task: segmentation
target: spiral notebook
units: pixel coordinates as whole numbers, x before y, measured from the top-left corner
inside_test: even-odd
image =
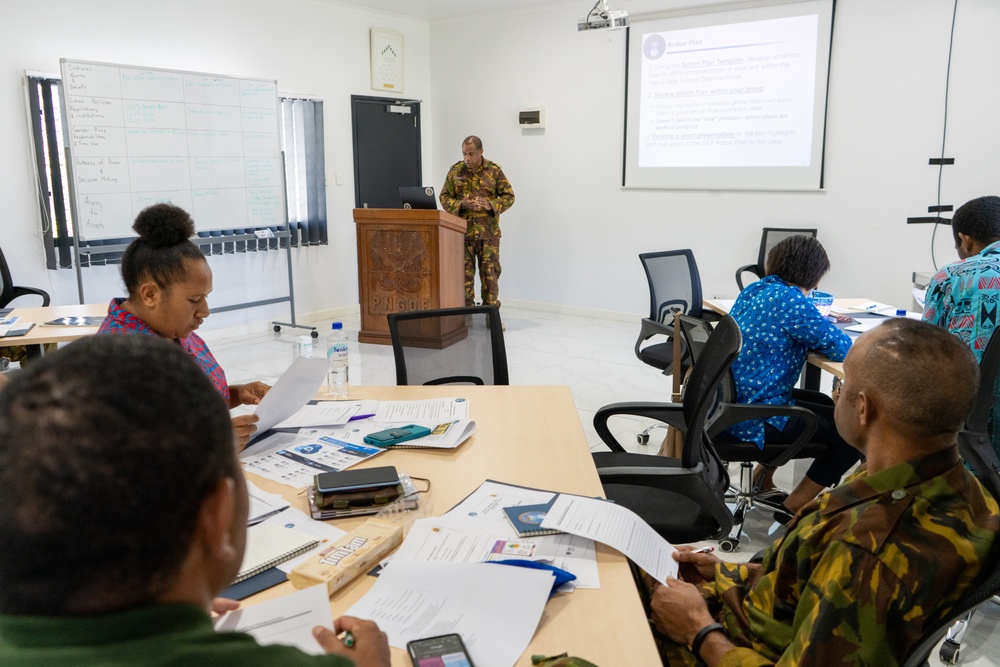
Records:
[[[519,537],[535,537],[562,533],[563,531],[552,529],[544,529],[540,526],[547,513],[551,508],[555,498],[550,502],[541,504],[523,505],[502,508],[507,520],[517,533]]]
[[[319,545],[319,539],[277,525],[267,524],[251,527],[247,532],[247,546],[240,569],[233,583],[238,583],[270,568],[287,561]]]

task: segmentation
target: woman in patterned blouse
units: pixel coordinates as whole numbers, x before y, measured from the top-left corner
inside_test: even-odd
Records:
[[[792,236],[780,242],[768,253],[765,278],[745,288],[738,297],[730,313],[739,326],[743,337],[742,349],[732,367],[739,404],[799,405],[817,414],[819,426],[811,440],[828,445],[827,452],[815,460],[800,483],[784,501],[784,506],[793,514],[826,487],[835,486],[845,472],[859,460],[860,454],[837,433],[833,416],[834,402],[823,393],[794,389],[809,352],[818,352],[835,361],[843,361],[851,345],[850,338],[822,315],[807,297],[830,268],[830,262],[822,245],[814,237]],[[792,443],[804,428],[804,423],[795,417],[773,417],[738,423],[727,430],[725,434],[735,440],[754,443],[761,449],[766,442],[777,444]],[[770,470],[764,486],[770,486]]]
[[[245,404],[257,404],[271,387],[261,381],[229,386],[225,373],[202,339],[194,332],[210,314],[206,296],[212,291],[212,272],[203,254],[189,239],[195,232],[194,223],[186,211],[171,204],[157,204],[141,211],[132,227],[140,236],[132,241],[122,257],[121,273],[129,297],[112,299],[98,334],[127,334],[156,335],[176,341],[202,368],[230,409]],[[256,428],[257,415],[242,415],[232,419],[236,440],[240,448],[245,447]]]

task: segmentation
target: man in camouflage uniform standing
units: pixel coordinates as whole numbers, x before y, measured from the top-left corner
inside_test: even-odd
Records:
[[[675,555],[682,580],[670,578],[653,592],[651,607],[653,624],[673,641],[662,644],[669,664],[695,664],[694,652],[708,665],[753,667],[765,665],[897,665],[930,627],[942,619],[974,581],[991,550],[1000,522],[997,503],[963,465],[955,441],[976,395],[978,367],[967,345],[941,328],[898,317],[859,337],[846,359],[843,389],[835,411],[837,430],[867,457],[866,468],[800,509],[785,535],[766,550],[762,563],[728,563],[685,547]]]
[[[448,173],[440,195],[441,205],[450,213],[463,217],[467,222],[465,242],[465,306],[473,306],[475,297],[474,284],[476,266],[478,262],[483,303],[499,306],[498,295],[498,281],[501,271],[499,256],[500,235],[499,216],[514,204],[514,195],[511,185],[499,165],[483,158],[482,142],[477,136],[469,136],[462,143],[463,160],[452,166]]]

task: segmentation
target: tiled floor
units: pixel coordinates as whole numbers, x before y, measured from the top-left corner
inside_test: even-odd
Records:
[[[502,312],[511,385],[570,385],[591,450],[605,448],[591,425],[596,410],[607,404],[619,401],[668,401],[671,380],[637,360],[632,351],[639,323],[588,318],[505,307]],[[293,360],[301,330],[285,329],[280,335],[268,332],[224,339],[210,331],[202,332],[232,383],[257,379],[273,383]],[[353,383],[364,385],[393,385],[396,381],[391,347],[356,343],[360,319],[355,315],[341,318],[351,340],[350,378]],[[1000,666],[1000,605],[988,603],[975,617],[963,646],[962,664],[977,667]],[[774,540],[780,528],[761,513],[752,514],[739,552],[721,556],[730,560],[745,560]],[[611,425],[620,442],[631,450],[654,453],[665,431],[659,429],[652,432],[650,446],[637,445],[635,436],[646,426],[638,419],[619,418]],[[776,475],[778,485],[789,489],[807,465],[800,463],[794,468],[787,466]],[[320,331],[319,345],[323,345],[331,320],[312,322]],[[935,651],[930,664],[940,665]]]

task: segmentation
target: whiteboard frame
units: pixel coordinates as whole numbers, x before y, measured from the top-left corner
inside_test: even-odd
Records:
[[[274,236],[279,239],[285,239],[288,280],[288,296],[253,301],[212,308],[215,313],[286,302],[290,305],[290,322],[272,322],[277,332],[281,325],[312,330],[314,338],[317,334],[315,328],[296,324],[291,249],[291,231],[288,217],[287,192],[284,152],[280,150],[281,124],[280,98],[277,79],[240,76],[116,63],[60,58],[60,85],[62,96],[61,110],[72,221],[74,254],[80,304],[85,303],[84,284],[80,258],[82,254],[96,254],[94,249],[81,250],[78,225],[79,217],[72,137],[69,120],[69,93],[66,87],[66,66],[71,64],[90,65],[100,67],[125,69],[219,78],[237,81],[249,81],[269,83],[273,85],[276,117],[276,135],[278,139],[279,151],[273,157],[279,160],[281,182],[279,188],[281,217],[268,226],[284,227],[284,231],[278,231]],[[193,237],[190,241],[199,247],[256,239],[253,233],[220,237]],[[98,246],[100,253],[121,252],[128,247],[128,243]],[[129,195],[133,194],[130,182]]]

